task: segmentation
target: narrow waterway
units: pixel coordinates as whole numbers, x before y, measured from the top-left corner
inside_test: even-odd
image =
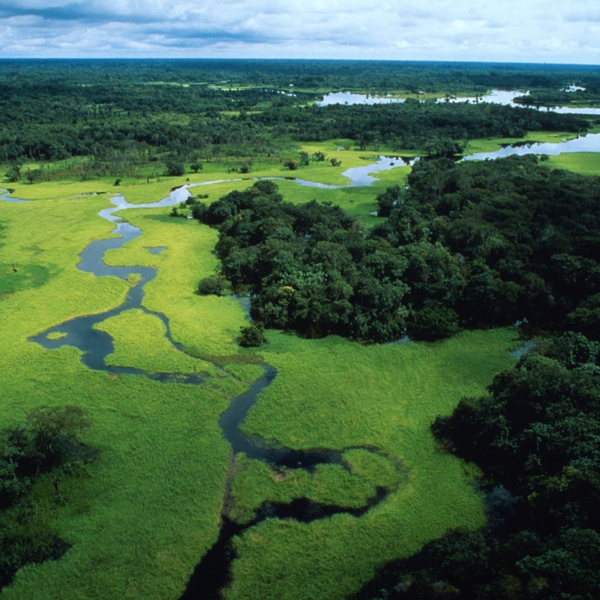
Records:
[[[156,276],[156,269],[142,266],[110,266],[103,261],[106,251],[119,248],[142,235],[141,229],[123,221],[116,211],[173,206],[185,200],[189,195],[188,187],[210,185],[218,182],[194,184],[172,190],[169,196],[155,203],[131,204],[120,194],[110,199],[113,206],[99,212],[100,217],[115,223],[114,233],[117,237],[91,242],[81,253],[78,269],[98,277],[111,276],[132,282],[124,302],[119,306],[99,314],[79,316],[56,325],[28,339],[50,350],[67,345],[81,349],[81,360],[88,368],[115,374],[125,374],[146,377],[166,385],[203,385],[208,375],[201,373],[148,373],[139,369],[106,365],[106,359],[114,350],[114,340],[108,333],[95,329],[95,325],[130,309],[138,309],[158,317],[165,325],[167,338],[180,353],[186,349],[172,338],[168,319],[164,314],[147,310],[143,304],[145,285]],[[228,583],[231,561],[235,559],[231,544],[232,537],[243,533],[266,518],[292,519],[308,522],[329,517],[335,514],[345,513],[358,518],[385,499],[393,491],[374,487],[374,494],[365,500],[364,506],[354,509],[316,503],[302,497],[288,504],[264,502],[251,522],[242,525],[232,522],[224,513],[219,539],[198,564],[182,598],[193,599],[220,598],[220,590]],[[235,455],[244,452],[248,458],[265,462],[274,468],[303,469],[312,472],[318,464],[336,464],[348,469],[343,459],[343,453],[354,448],[297,451],[264,443],[260,438],[246,436],[239,428],[261,393],[276,379],[277,372],[272,366],[263,364],[264,374],[252,384],[248,392],[232,399],[229,408],[220,416],[219,425],[224,436],[231,446],[232,462]],[[375,180],[366,173],[393,167],[389,158],[376,164],[349,170],[345,173],[350,180],[350,185],[368,185],[365,181]],[[365,451],[380,454],[377,448],[361,447]],[[163,251],[164,246],[147,249],[153,253]],[[296,180],[301,185],[316,185],[312,182]],[[228,500],[229,491],[225,489],[225,504]],[[400,464],[392,461],[398,470],[402,468]],[[213,364],[214,368],[223,371],[219,365]],[[10,202],[17,199],[6,197]]]

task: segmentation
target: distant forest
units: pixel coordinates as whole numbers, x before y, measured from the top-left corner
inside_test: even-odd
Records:
[[[600,94],[600,72],[594,68],[535,67],[509,65],[336,61],[21,61],[0,60],[0,162],[13,163],[54,161],[74,157],[92,157],[89,173],[127,175],[135,173],[137,165],[168,158],[180,160],[217,160],[229,157],[254,158],[279,162],[284,154],[293,152],[295,142],[342,138],[351,140],[363,149],[385,146],[395,150],[406,149],[452,147],[479,136],[518,137],[535,130],[585,131],[589,122],[575,116],[489,105],[449,105],[409,100],[406,104],[317,107],[314,102],[331,90],[356,90],[376,94],[392,92],[438,94],[483,93],[492,88],[530,89],[548,93],[573,83],[585,84],[590,101]]]

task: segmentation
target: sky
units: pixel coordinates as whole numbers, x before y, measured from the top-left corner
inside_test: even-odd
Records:
[[[600,65],[600,2],[592,0],[391,0],[131,0],[1,0],[0,5],[0,58],[301,58],[476,61],[591,64]]]

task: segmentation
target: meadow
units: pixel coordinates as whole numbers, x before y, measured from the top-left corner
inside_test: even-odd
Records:
[[[169,318],[172,337],[187,350],[179,353],[166,339],[164,326],[158,318],[133,309],[98,325],[115,339],[115,351],[106,362],[157,372],[207,372],[205,385],[162,384],[136,375],[111,375],[82,366],[79,351],[69,347],[48,351],[27,338],[77,315],[100,313],[123,303],[129,283],[110,277],[97,278],[77,270],[78,254],[92,241],[110,237],[114,225],[96,216],[116,191],[135,204],[157,201],[178,185],[236,177],[214,162],[199,173],[147,182],[125,178],[117,189],[110,178],[11,185],[16,196],[31,203],[0,203],[0,335],[3,345],[0,362],[1,427],[16,425],[36,406],[73,404],[87,408],[94,422],[84,441],[102,450],[99,459],[64,484],[66,502],[53,503],[51,485],[42,481],[34,492],[43,499],[61,536],[72,546],[60,560],[24,567],[0,596],[9,600],[51,600],[135,598],[173,600],[180,596],[194,567],[218,537],[222,511],[243,523],[265,501],[289,502],[298,496],[346,507],[361,507],[380,485],[390,492],[385,500],[359,518],[344,514],[306,524],[269,518],[236,539],[232,583],[224,595],[230,599],[341,599],[356,591],[386,561],[411,554],[452,527],[477,527],[484,523],[483,499],[473,489],[474,472],[438,448],[428,428],[437,414],[450,414],[462,396],[481,396],[495,373],[515,363],[510,352],[518,343],[514,329],[464,332],[443,342],[362,345],[335,337],[310,340],[276,331],[267,331],[268,344],[258,349],[243,349],[236,345],[240,327],[248,322],[242,306],[232,298],[196,295],[198,280],[215,274],[219,262],[213,251],[218,232],[194,221],[169,217],[170,208],[127,210],[118,214],[143,231],[142,236],[105,256],[108,264],[156,267],[157,277],[145,286],[144,306]],[[277,379],[262,394],[244,424],[245,432],[293,449],[327,449],[343,451],[348,470],[332,465],[308,471],[281,472],[237,455],[230,498],[225,498],[232,457],[217,422],[230,397],[241,394],[262,372],[261,361],[278,369]],[[338,204],[369,227],[377,223],[375,196],[389,185],[402,182],[409,168],[386,171],[372,187],[330,190],[302,187],[291,181],[277,182],[285,199],[299,203],[314,199]],[[320,150],[343,161],[341,168],[318,162],[290,174],[278,166],[256,164],[250,176],[288,176],[342,185],[344,169],[361,165],[373,154],[341,149],[343,140],[305,146],[308,153]],[[232,190],[250,186],[247,180],[191,189],[192,193],[209,193],[209,202]],[[381,455],[366,454],[360,447],[376,447]],[[158,246],[167,248],[154,256],[147,250]],[[481,149],[474,140],[468,150]]]

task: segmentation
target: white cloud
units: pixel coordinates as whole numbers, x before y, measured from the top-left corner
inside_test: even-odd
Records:
[[[284,2],[261,0],[226,0],[219,2],[201,0],[4,0],[0,8],[0,57],[83,57],[102,56],[157,57],[366,58],[488,61],[600,63],[600,50],[596,41],[600,12],[585,0],[434,0],[420,5],[404,0],[288,0]]]

